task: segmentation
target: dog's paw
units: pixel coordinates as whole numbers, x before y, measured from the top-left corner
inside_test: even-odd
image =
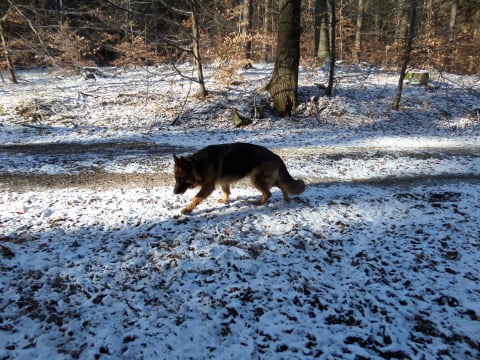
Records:
[[[194,207],[188,206],[186,207],[185,208],[181,210],[181,214],[187,214],[191,213]]]

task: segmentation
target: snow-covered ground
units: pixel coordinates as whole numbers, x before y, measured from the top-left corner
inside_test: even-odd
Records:
[[[201,103],[193,96],[197,88],[168,67],[123,70],[105,69],[95,82],[74,74],[34,71],[19,74],[20,85],[1,84],[0,93],[0,359],[62,358],[217,359],[478,359],[480,355],[480,164],[479,77],[431,76],[431,87],[405,86],[400,112],[389,109],[399,75],[374,68],[338,67],[334,98],[320,98],[316,107],[325,109],[315,116],[304,107],[290,119],[278,119],[270,113],[246,128],[235,129],[230,116],[233,106],[244,112],[266,97],[254,91],[267,83],[273,67],[259,64],[252,69],[239,71],[233,84],[222,84],[213,66],[206,69],[209,98]],[[186,217],[178,214],[196,192],[190,191],[183,197],[173,195],[172,153],[189,153],[210,143],[245,141],[266,145],[283,157],[292,175],[307,180],[307,190],[285,205],[278,190],[266,205],[257,207],[250,203],[260,195],[244,182],[233,188],[229,204],[217,204],[215,194]],[[326,74],[322,69],[301,69],[300,88],[302,99],[322,93],[316,84],[325,84]],[[142,177],[163,179],[153,185],[140,181]],[[70,186],[64,180],[67,175],[79,180]]]

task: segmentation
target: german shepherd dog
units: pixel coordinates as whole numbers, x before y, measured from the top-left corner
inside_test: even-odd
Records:
[[[289,173],[284,163],[280,157],[263,146],[245,143],[233,143],[208,146],[190,156],[182,157],[174,156],[174,171],[175,181],[174,194],[183,194],[187,190],[200,186],[200,189],[189,205],[182,210],[183,214],[191,212],[195,207],[212,193],[218,183],[221,187],[223,195],[218,201],[224,203],[228,200],[230,193],[230,184],[249,176],[253,186],[262,193],[262,198],[255,204],[262,205],[272,196],[270,190],[274,185],[282,190],[284,201],[289,202],[289,194],[297,195],[304,191],[305,187],[304,181],[294,179]]]

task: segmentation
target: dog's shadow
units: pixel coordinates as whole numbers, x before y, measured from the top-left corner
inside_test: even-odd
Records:
[[[255,195],[232,197],[225,203],[219,202],[213,197],[204,201],[200,204],[189,214],[181,214],[179,217],[183,216],[190,217],[206,215],[211,216],[220,216],[231,217],[233,212],[237,216],[240,214],[244,214],[274,211],[286,209],[310,206],[308,200],[299,196],[291,196],[289,202],[285,202],[281,195],[278,197],[274,194],[265,204],[259,205],[258,202],[262,196]]]

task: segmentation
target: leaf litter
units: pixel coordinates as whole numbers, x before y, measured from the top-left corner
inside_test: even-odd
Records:
[[[241,73],[230,91],[214,79],[214,67],[206,69],[210,97],[203,103],[191,97],[180,111],[190,84],[167,67],[131,69],[93,82],[62,73],[24,72],[19,85],[1,87],[0,229],[0,293],[0,359],[21,359],[59,357],[76,359],[105,358],[240,358],[409,359],[426,358],[477,359],[480,353],[480,307],[479,148],[478,97],[465,87],[478,90],[478,79],[451,75],[453,83],[432,77],[432,87],[406,86],[400,113],[389,110],[397,75],[375,68],[340,67],[333,99],[320,98],[322,112],[312,117],[306,105],[290,119],[277,119],[270,113],[242,129],[233,128],[231,107],[246,110],[266,97],[256,92],[271,75],[272,66],[259,64]],[[234,188],[229,204],[217,204],[214,196],[200,205],[190,217],[178,215],[194,192],[180,198],[172,194],[172,153],[189,153],[209,143],[247,141],[266,145],[284,158],[293,176],[307,180],[307,190],[286,205],[277,190],[267,204],[258,208],[250,203],[259,195],[243,182]],[[324,82],[327,74],[321,69],[300,69],[300,88],[303,102],[322,92],[315,84]],[[47,104],[40,116],[30,118],[19,104]]]

